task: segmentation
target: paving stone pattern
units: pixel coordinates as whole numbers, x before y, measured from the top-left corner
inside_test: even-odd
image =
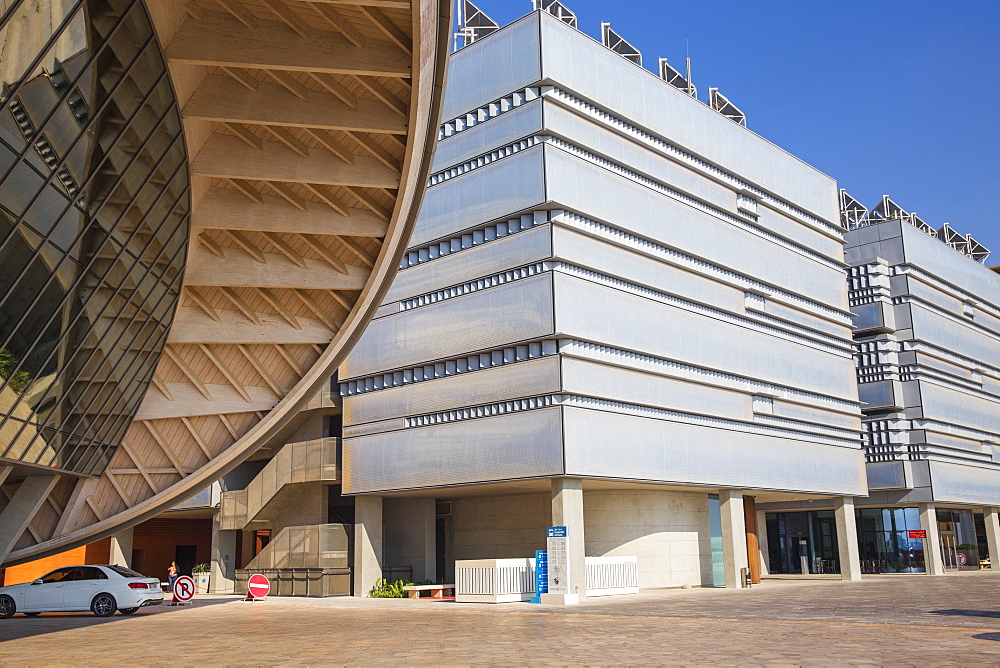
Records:
[[[259,603],[246,603],[226,597],[201,597],[194,606],[150,608],[132,616],[97,619],[90,615],[56,614],[0,620],[0,665],[193,665],[212,664],[253,665],[429,664],[558,665],[1000,665],[1000,574],[985,572],[932,578],[924,576],[881,576],[850,583],[828,580],[770,580],[750,590],[683,590],[647,591],[636,596],[599,598],[571,608],[516,604],[491,606],[405,600],[309,599],[272,599]]]

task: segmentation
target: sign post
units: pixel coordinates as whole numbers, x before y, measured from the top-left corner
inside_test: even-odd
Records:
[[[249,577],[247,595],[244,600],[252,602],[265,599],[269,593],[270,586],[267,578],[260,574],[254,574]]]
[[[173,591],[173,599],[168,605],[174,606],[178,605],[182,605],[189,602],[193,599],[195,592],[195,585],[192,578],[185,575],[177,578],[174,584]]]
[[[536,604],[540,603],[542,595],[548,593],[548,572],[547,551],[538,549],[535,553],[535,595],[531,597],[530,602]]]
[[[570,591],[569,540],[568,530],[566,526],[547,527],[547,593],[540,596],[542,602],[558,604],[574,604],[579,602],[579,595],[574,591]]]

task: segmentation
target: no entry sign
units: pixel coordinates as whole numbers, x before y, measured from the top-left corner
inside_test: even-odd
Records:
[[[195,585],[193,579],[188,576],[181,576],[175,581],[173,591],[175,602],[185,602],[189,601],[194,597],[195,591]]]
[[[270,587],[268,579],[264,576],[260,574],[252,574],[248,581],[248,600],[264,598],[268,595]]]

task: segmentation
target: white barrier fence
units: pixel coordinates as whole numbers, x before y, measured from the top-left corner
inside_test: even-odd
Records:
[[[520,601],[528,601],[535,592],[535,559],[530,558],[465,560],[456,562],[456,602],[498,603]],[[587,597],[638,593],[637,558],[633,556],[620,557],[586,557],[587,583]]]

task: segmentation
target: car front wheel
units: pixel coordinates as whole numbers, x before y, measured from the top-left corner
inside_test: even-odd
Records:
[[[110,594],[102,593],[95,597],[92,602],[91,609],[94,614],[99,617],[107,617],[113,615],[117,608],[116,601]]]
[[[128,608],[120,609],[119,612],[124,615],[130,615],[136,612],[140,608],[136,607],[130,607],[132,608]]]
[[[0,595],[0,619],[5,619],[10,617],[15,613],[16,609],[14,599],[8,595]]]

